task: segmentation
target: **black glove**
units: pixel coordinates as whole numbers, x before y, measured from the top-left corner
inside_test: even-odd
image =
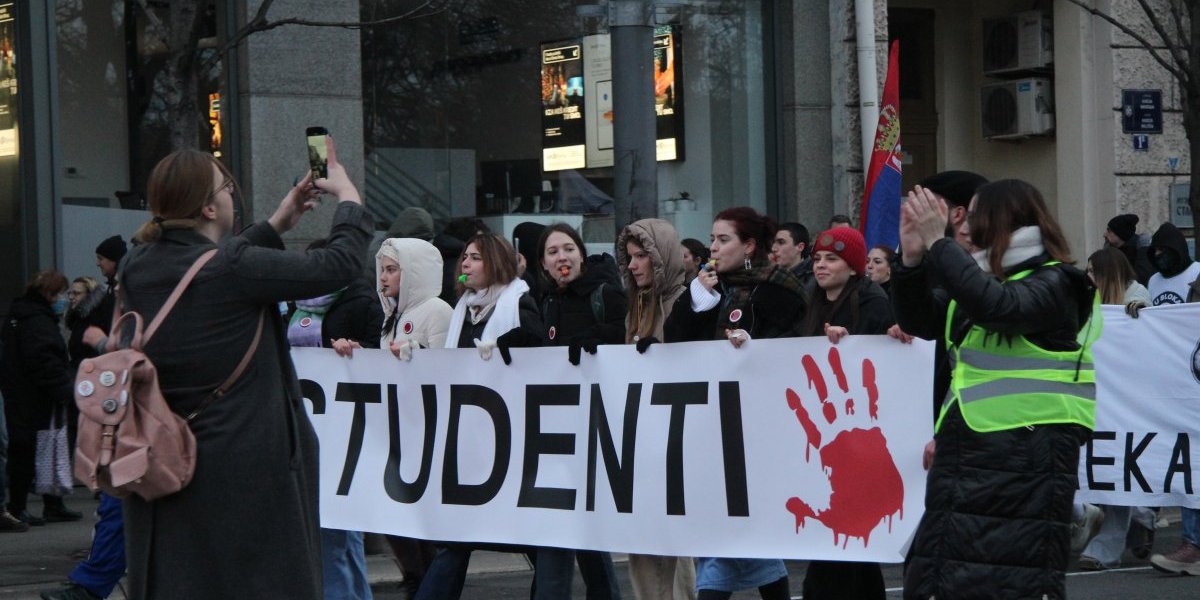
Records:
[[[510,348],[518,348],[537,347],[541,345],[541,339],[537,336],[532,334],[520,327],[517,327],[496,338],[496,346],[505,364],[510,366],[512,361],[510,352]]]
[[[655,337],[651,336],[647,336],[639,339],[636,343],[636,348],[638,352],[644,354],[649,346],[656,343],[661,343],[660,340]]]
[[[579,366],[582,352],[585,351],[592,355],[596,354],[597,348],[599,344],[599,340],[591,337],[576,337],[571,340],[568,345],[568,360],[572,365]]]

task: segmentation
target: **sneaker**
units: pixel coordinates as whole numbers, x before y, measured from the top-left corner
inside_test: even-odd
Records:
[[[1109,568],[1105,566],[1097,559],[1086,555],[1080,557],[1078,561],[1078,569],[1081,571],[1101,571]]]
[[[1088,503],[1083,503],[1084,515],[1082,520],[1073,522],[1071,526],[1071,546],[1072,552],[1081,552],[1091,540],[1098,534],[1104,519],[1104,512],[1098,507]]]
[[[43,517],[46,522],[71,522],[80,520],[82,517],[82,513],[68,509],[65,505],[55,506],[51,505],[44,508],[43,513]]]
[[[96,595],[79,585],[74,583],[69,583],[64,587],[57,590],[51,590],[40,592],[40,598],[44,600],[101,600],[101,597]]]
[[[28,524],[14,516],[6,510],[0,510],[0,532],[26,532],[29,528]]]
[[[12,516],[30,526],[43,526],[47,523],[43,518],[37,517],[26,511],[22,511]]]
[[[1167,555],[1155,554],[1150,559],[1152,565],[1155,569],[1165,572],[1186,575],[1200,575],[1200,548],[1184,540],[1176,550]]]

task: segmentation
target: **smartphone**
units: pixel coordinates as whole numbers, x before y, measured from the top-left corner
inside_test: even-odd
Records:
[[[327,165],[327,154],[326,137],[328,133],[324,127],[308,127],[306,130],[307,143],[310,166],[314,179],[322,179],[328,177]]]

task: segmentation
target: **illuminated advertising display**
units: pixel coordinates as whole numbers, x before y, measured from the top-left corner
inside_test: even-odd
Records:
[[[580,39],[541,44],[541,80],[543,143],[543,171],[555,171],[569,169],[581,169],[585,167],[585,128],[584,119],[585,90],[583,74],[583,54]]]

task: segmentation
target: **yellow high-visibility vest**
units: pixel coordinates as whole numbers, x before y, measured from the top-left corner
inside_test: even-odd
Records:
[[[1094,296],[1092,315],[1076,336],[1081,349],[1070,351],[1050,351],[1037,346],[1023,336],[1002,336],[976,325],[971,328],[961,343],[956,345],[950,337],[956,302],[951,300],[947,311],[945,331],[947,351],[952,362],[950,394],[943,406],[935,430],[939,430],[949,408],[957,403],[966,424],[976,432],[991,432],[1041,424],[1076,424],[1095,429],[1095,376],[1091,346],[1099,338],[1102,327],[1099,293]],[[1013,275],[1008,281],[1019,280],[1032,273],[1032,269]],[[1056,260],[1042,266],[1057,265]]]

